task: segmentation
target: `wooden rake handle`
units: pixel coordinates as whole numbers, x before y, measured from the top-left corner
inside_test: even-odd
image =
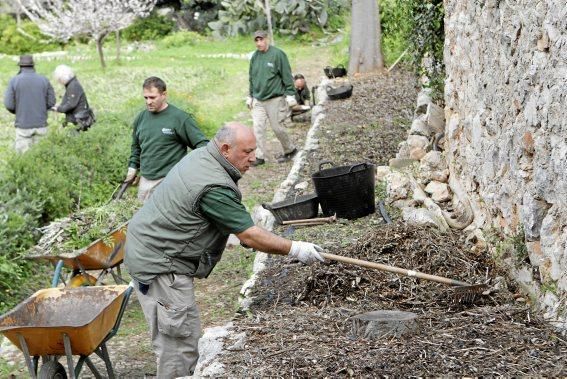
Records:
[[[440,276],[428,274],[412,270],[409,270],[393,266],[386,265],[353,258],[347,257],[326,253],[320,253],[324,258],[340,262],[383,271],[395,273],[418,278],[456,286],[470,286],[470,284],[465,282],[460,281]]]

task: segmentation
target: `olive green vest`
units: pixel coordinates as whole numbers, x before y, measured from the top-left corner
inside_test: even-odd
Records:
[[[222,233],[200,213],[199,201],[210,188],[221,187],[233,189],[241,200],[241,194],[236,184],[242,174],[221,155],[213,140],[205,147],[194,150],[173,167],[145,204],[134,216],[128,224],[124,261],[132,277],[142,283],[148,284],[158,275],[168,273],[184,274],[199,278],[206,278],[220,259],[225,248],[228,236]]]

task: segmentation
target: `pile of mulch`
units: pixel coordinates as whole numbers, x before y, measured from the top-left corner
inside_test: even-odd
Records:
[[[307,267],[295,262],[274,259],[271,266],[263,272],[254,291],[255,301],[248,313],[235,323],[235,333],[246,332],[245,344],[240,348],[229,350],[220,359],[228,373],[237,376],[295,376],[306,377],[343,376],[506,375],[533,375],[556,376],[567,374],[564,364],[567,342],[547,324],[531,312],[529,306],[519,300],[512,285],[506,283],[492,263],[481,255],[472,256],[463,234],[440,234],[432,229],[390,224],[373,229],[347,248],[329,252],[449,277],[472,283],[490,283],[493,289],[476,295],[472,303],[462,303],[449,286],[350,265],[332,262]],[[352,336],[350,317],[374,310],[399,310],[417,313],[417,330],[399,338],[391,337],[369,340]],[[496,292],[493,286],[501,286]]]
[[[313,227],[280,227],[275,232],[292,239],[314,242],[324,247],[327,252],[447,277],[473,284],[488,283],[489,289],[467,299],[447,285],[330,261],[308,267],[281,257],[270,258],[268,268],[261,273],[253,292],[254,303],[234,321],[234,334],[245,333],[244,340],[230,339],[225,341],[227,349],[217,360],[225,366],[225,372],[232,377],[309,377],[444,376],[448,375],[469,376],[566,376],[564,358],[567,353],[567,341],[532,311],[525,298],[493,263],[485,252],[473,252],[463,233],[440,234],[437,230],[396,224],[386,225],[378,213],[366,217]],[[337,166],[366,162],[384,166],[396,154],[399,142],[405,140],[412,119],[417,91],[415,78],[406,72],[399,71],[386,75],[371,75],[351,80],[355,88],[350,99],[327,102],[324,118],[317,134],[319,148],[309,154],[299,180],[309,182],[308,192],[313,190],[311,176],[323,161],[330,160]],[[357,338],[351,332],[352,316],[376,310],[397,310],[418,314],[416,330],[400,337],[391,336],[374,339]]]

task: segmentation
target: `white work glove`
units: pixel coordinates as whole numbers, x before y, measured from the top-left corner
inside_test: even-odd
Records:
[[[288,107],[290,107],[290,108],[298,104],[297,103],[295,96],[288,95],[285,99],[287,103]]]
[[[296,241],[292,241],[291,249],[288,254],[291,257],[297,259],[304,264],[309,265],[317,261],[324,262],[324,259],[319,253],[324,250],[319,246],[308,242]]]
[[[137,173],[137,169],[130,167],[129,166],[126,177],[124,181],[125,182],[133,182],[135,178]]]
[[[253,98],[250,96],[249,95],[246,99],[246,104],[248,108],[248,109],[252,109]]]

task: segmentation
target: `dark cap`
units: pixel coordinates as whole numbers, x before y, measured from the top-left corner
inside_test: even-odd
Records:
[[[21,55],[20,58],[18,65],[21,67],[30,67],[34,66],[33,56],[29,55]]]
[[[259,30],[254,33],[254,41],[257,38],[266,38],[268,35],[266,31]]]

